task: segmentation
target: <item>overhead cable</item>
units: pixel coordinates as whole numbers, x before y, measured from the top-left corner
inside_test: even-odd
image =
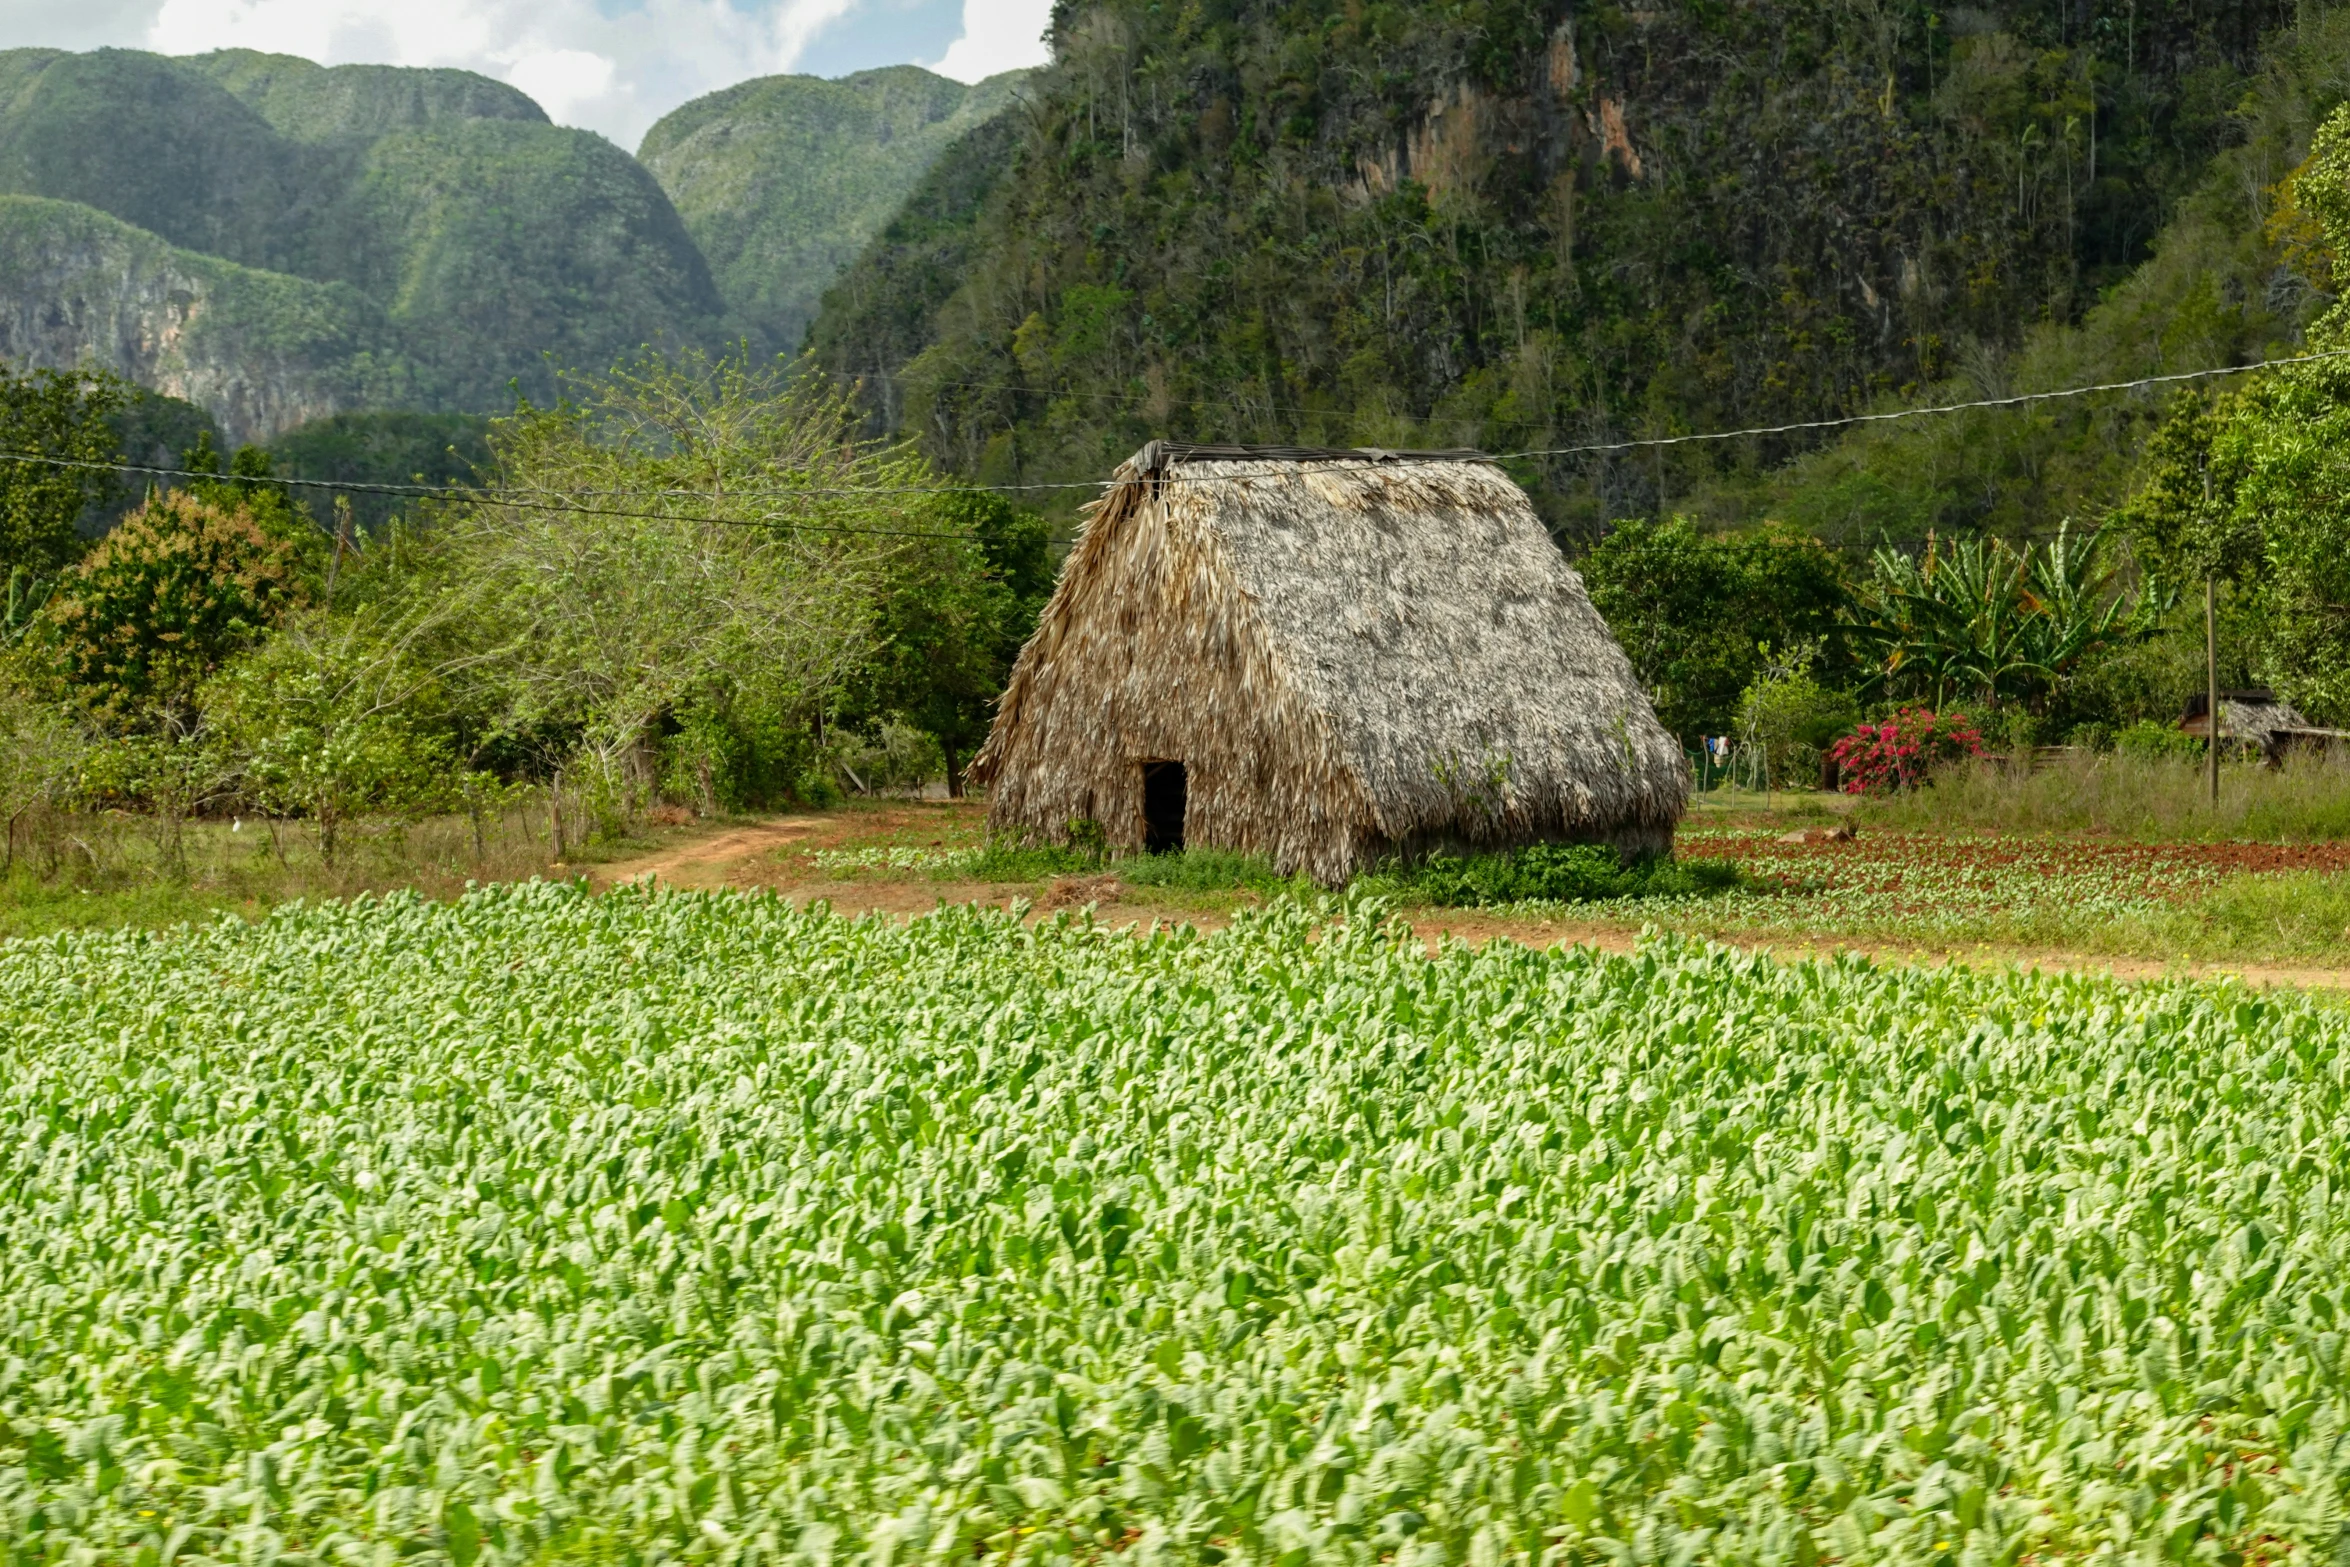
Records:
[[[647,511],[585,504],[573,499],[546,499],[547,491],[468,485],[407,485],[266,475],[237,475],[149,465],[61,458],[38,453],[0,451],[0,461],[152,477],[408,498],[436,498],[498,507],[640,520],[773,527],[786,530],[914,538],[962,538],[959,533],[806,522],[768,512],[757,519]],[[2036,403],[2198,381],[2350,357],[2350,347],[2259,362],[1949,403],[1718,431],[1645,437],[1489,454],[1495,462],[1607,454],[1691,444],[1815,432],[1938,415],[2018,407]],[[1085,480],[987,484],[879,485],[807,485],[778,490],[740,490],[718,495],[698,490],[646,488],[571,492],[591,499],[760,500],[947,495],[982,490],[1011,493],[1104,489],[1109,481]],[[1159,483],[1251,482],[1255,475],[1184,473],[1177,469],[1161,476]],[[1383,469],[1463,459],[1456,457],[1366,456],[1365,463]]]

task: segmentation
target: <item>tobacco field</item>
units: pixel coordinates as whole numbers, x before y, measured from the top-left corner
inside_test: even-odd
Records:
[[[1366,905],[1276,903],[1217,934],[1128,934],[963,908],[904,924],[848,921],[765,898],[531,887],[283,909],[263,925],[64,937],[0,946],[0,1556],[18,1563],[1107,1562],[1224,1566],[2338,1560],[2345,1549],[2350,1284],[2344,1012],[2228,987],[1771,961],[1665,936],[1630,957],[1405,943]]]

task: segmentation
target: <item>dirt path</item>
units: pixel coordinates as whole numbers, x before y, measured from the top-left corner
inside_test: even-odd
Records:
[[[680,889],[770,889],[800,905],[823,899],[842,915],[910,918],[946,904],[980,903],[999,907],[1027,899],[1036,918],[1091,905],[1098,921],[1119,928],[1190,924],[1209,932],[1229,923],[1232,910],[1153,898],[1148,889],[1121,888],[1113,876],[1061,878],[1044,888],[973,882],[828,877],[776,851],[830,847],[879,829],[952,829],[970,811],[909,802],[906,808],[861,816],[789,816],[728,828],[646,857],[599,866],[594,879],[599,887],[649,879]],[[1869,942],[1756,937],[1731,933],[1710,937],[1727,946],[1795,961],[1852,953],[1879,963],[2100,974],[2124,981],[2233,977],[2252,987],[2350,991],[2350,969],[2294,964],[2191,962],[1999,947],[1932,948]],[[1431,949],[1446,936],[1478,945],[1500,938],[1543,949],[1567,942],[1619,953],[1635,949],[1639,927],[1621,923],[1505,917],[1471,910],[1416,910],[1408,922]]]
[[[744,863],[763,858],[777,849],[809,838],[822,829],[825,823],[811,817],[786,817],[721,831],[711,836],[668,848],[655,855],[597,866],[593,877],[599,887],[649,879],[674,887],[703,889],[725,886]]]

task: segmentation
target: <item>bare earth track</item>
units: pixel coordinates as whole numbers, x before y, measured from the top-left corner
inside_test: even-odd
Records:
[[[875,812],[787,816],[727,827],[652,855],[597,867],[593,878],[599,887],[648,880],[679,889],[771,890],[797,904],[823,899],[844,915],[909,918],[951,903],[1001,906],[1027,899],[1036,919],[1059,910],[1091,906],[1097,919],[1116,927],[1188,924],[1210,931],[1228,923],[1229,911],[1152,898],[1149,889],[1120,888],[1113,877],[1063,878],[1047,887],[951,881],[840,878],[813,866],[804,852],[871,840],[877,831],[937,844],[967,841],[975,813],[969,806],[912,803]],[[2350,991],[2350,969],[2290,964],[2199,963],[2000,947],[1931,948],[1877,943],[1717,937],[1726,944],[1791,960],[1852,953],[1885,963],[1941,964],[2101,974],[2124,980],[2233,977],[2250,986]],[[1524,919],[1464,910],[1414,910],[1409,923],[1430,946],[1447,937],[1478,944],[1499,938],[1541,948],[1572,942],[1615,953],[1634,949],[1639,927],[1619,922]],[[2229,858],[2227,846],[2207,846]],[[2322,849],[2312,858],[2337,858]]]

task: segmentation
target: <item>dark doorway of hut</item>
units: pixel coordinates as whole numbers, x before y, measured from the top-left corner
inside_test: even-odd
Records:
[[[1178,761],[1150,761],[1142,763],[1145,825],[1144,852],[1153,854],[1181,850],[1184,845],[1184,827],[1187,804],[1187,780],[1185,764]]]

